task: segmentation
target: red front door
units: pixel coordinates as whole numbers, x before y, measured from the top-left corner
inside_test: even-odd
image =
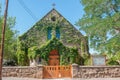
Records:
[[[49,65],[54,66],[55,66],[60,64],[59,54],[57,50],[52,50],[49,55]]]

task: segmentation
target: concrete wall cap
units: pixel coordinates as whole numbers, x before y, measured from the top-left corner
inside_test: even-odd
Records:
[[[78,66],[78,64],[74,63],[73,62],[72,66]]]

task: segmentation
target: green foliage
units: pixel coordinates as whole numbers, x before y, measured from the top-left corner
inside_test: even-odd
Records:
[[[92,61],[90,57],[90,55],[86,54],[82,54],[81,56],[83,60],[83,65],[87,65],[85,66],[90,65],[91,65],[91,61]]]
[[[15,17],[9,17],[8,15],[7,22],[5,32],[5,36],[4,49],[4,56],[3,56],[5,60],[16,60],[16,53],[17,47],[16,49],[17,43],[17,31],[15,30],[13,30],[15,23]],[[2,29],[3,21],[3,17],[4,16],[0,15],[0,33],[1,34],[2,34]],[[0,13],[1,15],[1,4],[0,6]],[[0,40],[1,42],[1,35],[0,34]]]
[[[66,65],[71,63],[71,64],[76,62],[76,60],[75,60],[78,53],[76,48],[68,48],[66,47],[59,41],[54,37],[45,44],[39,47],[34,46],[34,47],[29,48],[28,55],[30,60],[32,58],[33,59],[37,57],[35,56],[39,56],[44,60],[48,62],[49,58],[47,57],[49,57],[49,53],[53,50],[58,50],[58,51],[60,55],[60,64],[62,65]],[[68,58],[70,58],[70,62],[69,63]]]
[[[18,65],[23,66],[27,66],[29,64],[28,59],[28,53],[26,48],[25,47],[21,47],[22,45],[20,41],[18,39],[17,44],[17,57]]]
[[[115,55],[115,53],[118,57],[120,53],[120,44],[119,39],[120,41],[120,36],[118,35],[119,36],[115,36],[112,38],[106,43],[107,49],[109,52],[109,54]]]
[[[29,47],[28,54],[29,52],[28,57],[30,59],[35,59],[36,57],[39,52],[39,51],[38,47],[34,46],[30,48]]]
[[[119,46],[120,46],[119,42],[120,44],[120,36],[119,38],[120,34],[120,8],[119,10],[120,1],[118,0],[80,0],[82,4],[84,7],[85,14],[84,15],[78,22],[77,25],[80,26],[80,29],[86,32],[87,36],[89,37],[90,43],[91,48],[93,48],[101,52],[115,53],[119,51],[120,51]]]
[[[20,50],[17,52],[18,60],[18,65],[23,66],[27,65],[26,64],[25,60],[26,56],[25,58],[25,52]]]
[[[84,65],[87,66],[91,66],[92,64],[92,60],[88,57],[89,58],[85,60]]]
[[[105,63],[108,65],[120,65],[119,62],[118,62],[112,58],[110,59]]]
[[[120,52],[118,52],[115,54],[108,55],[108,58],[107,65],[120,65]]]
[[[27,53],[24,52],[26,51],[19,50],[18,49],[17,54],[18,65],[23,66],[27,66],[29,64],[28,60]]]

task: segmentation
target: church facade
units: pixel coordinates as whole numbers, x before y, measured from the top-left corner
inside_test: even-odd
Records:
[[[28,59],[23,59],[31,65],[39,64],[50,65],[65,65],[74,63],[78,63],[79,64],[80,57],[78,57],[82,54],[89,54],[88,49],[88,42],[87,37],[82,35],[79,30],[78,30],[67,20],[55,9],[54,8],[49,12],[30,29],[25,33],[21,36],[19,38],[19,45],[20,45],[19,49],[24,53],[27,58]]]

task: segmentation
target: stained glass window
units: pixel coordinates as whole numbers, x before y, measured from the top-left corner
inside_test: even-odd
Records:
[[[51,36],[52,28],[49,27],[47,31],[47,36],[48,40],[51,39],[52,35]]]
[[[60,30],[57,26],[56,31],[56,38],[60,39]]]

